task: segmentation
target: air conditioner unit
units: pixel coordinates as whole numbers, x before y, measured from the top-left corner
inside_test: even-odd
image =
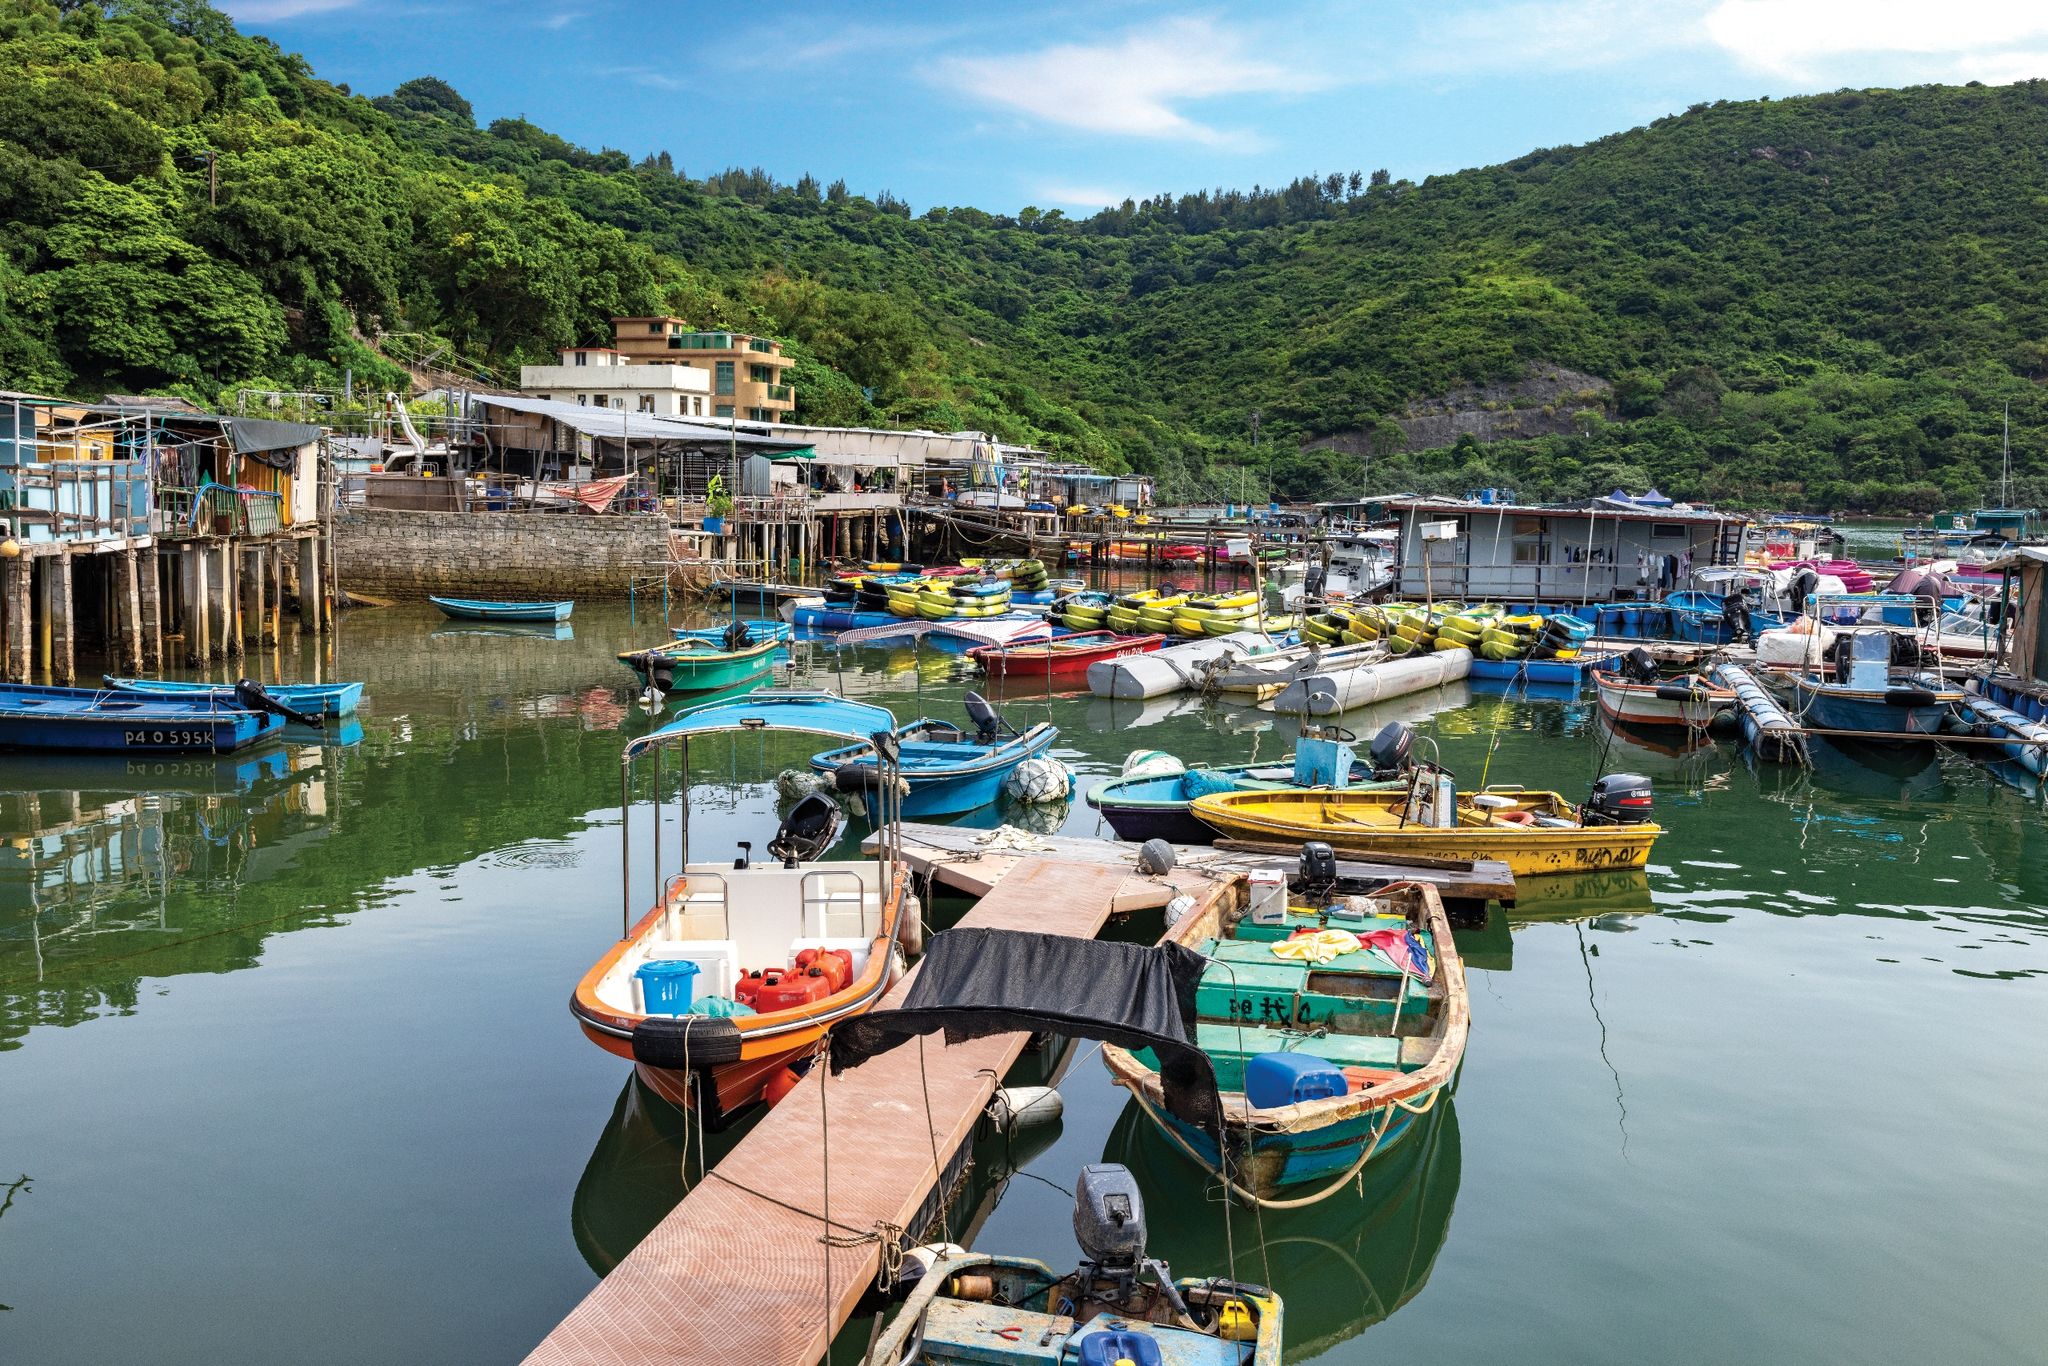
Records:
[[[1452,541],[1458,538],[1458,523],[1454,521],[1442,521],[1421,524],[1419,530],[1420,538],[1425,541]]]

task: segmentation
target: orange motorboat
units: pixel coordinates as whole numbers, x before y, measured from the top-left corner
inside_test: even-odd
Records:
[[[906,869],[891,859],[822,860],[839,835],[844,813],[834,800],[814,793],[797,803],[766,848],[770,857],[756,862],[748,845],[730,862],[690,862],[686,848],[682,872],[663,881],[656,863],[657,898],[580,980],[570,1007],[585,1035],[605,1050],[635,1063],[642,1081],[670,1102],[699,1109],[706,1129],[717,1130],[759,1101],[788,1068],[804,1069],[831,1026],[873,1008],[905,969],[899,934],[914,946],[922,923]],[[667,726],[628,745],[627,759],[677,746],[687,774],[689,737],[714,731],[776,729],[866,739],[865,731],[893,721],[886,710],[819,692],[765,690],[688,710]],[[630,822],[625,822],[627,864],[632,867]]]

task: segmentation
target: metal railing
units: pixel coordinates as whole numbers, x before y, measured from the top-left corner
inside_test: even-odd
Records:
[[[157,489],[157,535],[169,541],[214,536],[259,536],[275,534],[283,528],[281,493],[237,489],[221,485],[208,485],[197,488],[163,485]]]
[[[21,541],[86,541],[150,534],[153,502],[145,463],[132,460],[62,460],[0,466],[0,525],[8,536]]]
[[[792,397],[792,386],[785,384],[768,385],[766,392],[769,399],[775,401],[789,401]]]

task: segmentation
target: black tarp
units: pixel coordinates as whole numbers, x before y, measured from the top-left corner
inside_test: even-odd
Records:
[[[255,418],[233,418],[229,424],[229,432],[236,454],[253,458],[276,469],[290,471],[297,449],[319,439],[322,430],[317,426]]]
[[[1159,1060],[1166,1107],[1176,1117],[1214,1133],[1220,1129],[1220,1106],[1212,1064],[1194,1045],[1195,993],[1206,959],[1171,942],[1151,947],[1002,929],[958,928],[934,936],[900,1008],[874,1011],[832,1030],[830,1063],[834,1073],[915,1037],[943,1030],[949,1043],[1004,1033],[1043,1032],[1101,1040],[1131,1050],[1151,1048]]]

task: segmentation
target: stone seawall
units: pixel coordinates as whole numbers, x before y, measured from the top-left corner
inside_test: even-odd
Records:
[[[338,583],[343,590],[390,598],[416,598],[431,594],[508,598],[625,597],[634,576],[656,572],[669,553],[665,518],[519,513],[456,513],[365,509],[348,512],[338,520],[334,542]]]

